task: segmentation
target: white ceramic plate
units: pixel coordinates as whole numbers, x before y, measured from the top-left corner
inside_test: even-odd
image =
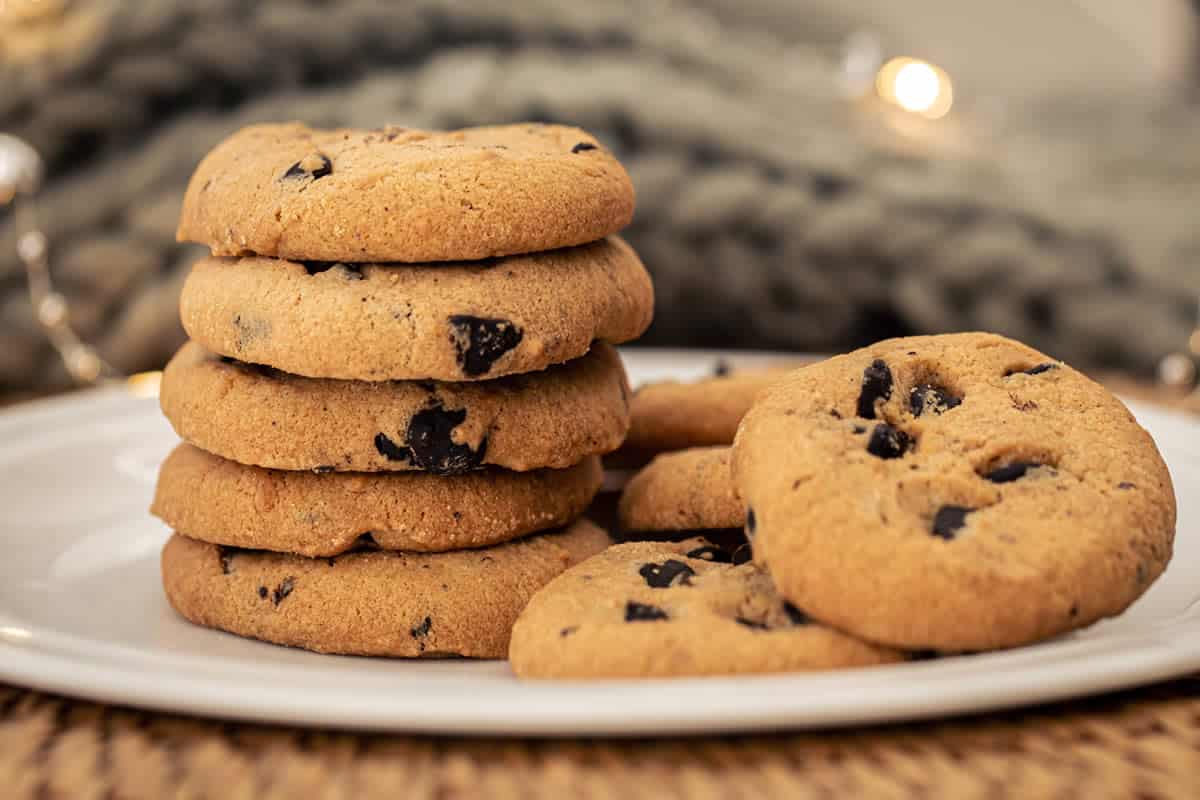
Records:
[[[169,531],[146,512],[158,463],[176,441],[154,402],[109,389],[19,407],[0,414],[0,680],[91,699],[156,709],[268,722],[426,732],[573,735],[740,731],[841,725],[940,716],[1048,701],[1153,682],[1200,669],[1200,425],[1184,416],[1135,405],[1134,412],[1155,436],[1170,466],[1180,504],[1175,559],[1162,579],[1125,615],[1069,637],[1014,651],[841,672],[662,681],[555,684],[518,684],[504,662],[432,661],[409,662],[314,655],[186,625],[168,606],[160,589],[157,554]],[[660,376],[694,377],[709,371],[718,356],[693,352],[633,350],[625,354],[634,382]]]

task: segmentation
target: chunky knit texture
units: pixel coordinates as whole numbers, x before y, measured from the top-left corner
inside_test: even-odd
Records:
[[[1200,237],[1190,219],[1200,114],[1186,108],[1166,113],[1113,97],[1064,121],[1047,109],[1010,108],[1009,123],[981,122],[966,102],[937,130],[962,132],[968,154],[906,140],[839,95],[829,59],[761,22],[736,17],[729,2],[660,5],[633,2],[484,4],[431,0],[398,6],[355,0],[339,4],[336,26],[317,0],[108,3],[76,0],[53,26],[0,33],[0,129],[33,141],[48,159],[51,178],[42,198],[56,273],[73,305],[75,326],[121,369],[160,366],[181,339],[175,303],[185,270],[200,251],[172,240],[186,179],[204,153],[229,132],[252,122],[299,119],[315,125],[447,127],[531,119],[574,123],[596,133],[627,165],[638,191],[638,215],[628,237],[654,275],[660,310],[646,343],[842,350],[886,335],[973,328],[1001,331],[1080,365],[1150,370],[1161,355],[1182,345],[1194,319]],[[66,378],[33,322],[16,257],[11,215],[0,209],[0,387],[62,387]]]

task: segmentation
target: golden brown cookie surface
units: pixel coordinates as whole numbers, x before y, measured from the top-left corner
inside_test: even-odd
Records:
[[[190,179],[177,238],[208,245],[215,255],[236,256],[251,254],[305,260],[411,262],[467,260],[540,251],[588,243],[618,231],[632,220],[634,189],[622,166],[591,135],[574,127],[531,124],[485,127],[443,132],[388,128],[380,130],[316,130],[295,123],[250,126],[226,139],[203,160]]]
[[[170,605],[191,622],[247,637],[327,653],[405,657],[462,656],[477,658],[504,658],[513,622],[530,597],[557,574],[608,546],[608,535],[588,521],[579,521],[560,533],[547,533],[484,549],[425,554],[384,551],[354,552],[326,559],[221,547],[174,535],[161,553],[164,586]]]
[[[1170,476],[1151,438],[1116,398],[1077,371],[1013,340],[990,334],[972,333],[890,340],[799,370],[767,390],[742,423],[734,449],[734,478],[749,511],[755,558],[772,573],[782,594],[820,620],[867,639],[913,649],[972,650],[1017,646],[1078,628],[1119,613],[1142,594],[1164,569],[1171,555],[1175,521],[1175,502]]]
[[[558,576],[534,596],[514,626],[509,656],[514,670],[522,679],[644,678],[757,673],[858,667],[901,661],[907,656],[899,651],[862,642],[815,622],[777,593],[768,574],[753,564],[736,565],[712,560],[714,551],[703,538],[676,543],[642,542],[616,545]]]
[[[170,454],[160,470],[152,511],[174,530],[194,539],[232,547],[294,553],[311,557],[332,556],[368,545],[390,550],[437,552],[494,545],[534,532],[564,525],[582,515],[601,484],[602,472],[598,458],[593,456],[565,470],[539,470],[523,473],[492,469],[445,477],[426,473],[316,473],[266,469],[238,464],[183,443]]]
[[[730,447],[704,447],[661,454],[634,476],[623,490],[619,506],[619,518],[622,531],[668,531],[742,527],[744,511],[730,472]]]
[[[190,342],[167,364],[159,398],[164,413],[182,438],[208,451],[241,463],[281,469],[359,471],[426,470],[450,475],[489,464],[519,471],[543,468],[565,468],[590,455],[607,453],[619,445],[628,426],[627,385],[621,359],[611,347],[598,343],[586,356],[539,373],[512,376],[494,381],[461,383],[348,381],[309,379],[219,357]]]
[[[595,339],[617,344],[637,337],[649,326],[653,312],[653,288],[645,268],[629,246],[615,237],[579,247],[485,262],[427,265],[303,263],[263,258],[205,258],[193,266],[179,300],[182,323],[192,339],[218,354],[304,376],[368,381],[407,380],[477,381],[540,370],[585,355]]]

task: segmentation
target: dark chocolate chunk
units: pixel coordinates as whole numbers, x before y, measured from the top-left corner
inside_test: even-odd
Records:
[[[1030,469],[1034,469],[1042,465],[1035,462],[1016,461],[1009,464],[993,468],[993,469],[982,476],[993,483],[1005,483],[1014,481],[1025,476]]]
[[[783,605],[783,610],[793,625],[804,625],[812,623],[812,619],[805,613],[789,602],[785,601]]]
[[[883,459],[892,459],[902,457],[911,447],[913,442],[907,433],[886,423],[878,423],[873,430],[867,443],[867,451],[871,454]]]
[[[632,601],[626,603],[625,614],[625,622],[640,621],[652,621],[667,620],[669,615],[662,609],[652,605],[639,603]]]
[[[316,154],[317,163],[305,163],[309,158],[297,162],[287,169],[281,179],[292,179],[309,178],[316,180],[332,174],[332,164],[329,158],[322,154]]]
[[[426,616],[420,624],[410,629],[410,635],[415,639],[423,638],[429,634],[431,627],[431,616]]]
[[[466,420],[467,409],[447,410],[439,403],[419,412],[412,417],[407,428],[407,450],[413,464],[418,468],[441,475],[459,474],[480,466],[486,454],[487,438],[481,440],[478,450],[472,449],[469,444],[458,444],[452,439],[453,430]]]
[[[575,154],[582,152],[594,150],[598,149],[596,144],[585,142],[579,142],[572,147],[571,152]]]
[[[295,581],[293,577],[289,576],[282,581],[272,592],[272,601],[277,607],[281,601],[291,594],[293,590]]]
[[[520,344],[524,331],[509,320],[490,318],[481,318],[469,315],[453,315],[448,320],[452,328],[451,341],[455,346],[459,365],[465,375],[473,377],[487,374],[497,360]]]
[[[736,617],[735,620],[737,623],[749,628],[757,630],[768,630],[768,625],[762,622],[755,621],[740,617]]]
[[[669,559],[660,564],[654,562],[645,564],[639,569],[639,573],[651,588],[667,588],[673,585],[690,585],[692,576],[696,574],[692,568],[683,562],[673,559]]]
[[[957,537],[957,533],[966,523],[966,516],[975,509],[953,505],[946,505],[938,509],[933,518],[932,535],[947,540],[952,540]]]
[[[269,591],[266,586],[258,586],[258,596],[263,599],[265,599],[268,597]]]
[[[864,371],[861,387],[860,395],[857,402],[857,416],[871,420],[876,417],[875,407],[876,401],[885,401],[891,396],[893,380],[890,370],[886,363],[880,359],[876,359]]]
[[[912,389],[910,393],[910,409],[912,414],[919,417],[927,410],[940,414],[961,404],[961,398],[948,394],[944,388],[931,384],[920,384]]]
[[[395,461],[410,461],[412,457],[411,451],[408,448],[399,446],[387,436],[383,433],[379,433],[375,436],[374,443],[377,451],[388,459]]]
[[[1011,370],[1005,373],[1005,378],[1015,374],[1038,375],[1054,369],[1059,368],[1058,364],[1048,362],[1036,365],[1024,370]]]

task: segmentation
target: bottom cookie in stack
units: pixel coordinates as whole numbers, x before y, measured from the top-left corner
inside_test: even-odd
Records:
[[[602,472],[595,456],[567,469],[515,473],[493,468],[451,477],[418,472],[365,474],[289,472],[236,464],[184,443],[164,461],[152,510],[176,531],[162,553],[163,584],[170,604],[190,622],[266,641],[327,653],[407,657],[454,656],[504,658],[513,622],[532,595],[562,571],[609,546],[609,535],[591,523],[577,519],[599,487]]]

